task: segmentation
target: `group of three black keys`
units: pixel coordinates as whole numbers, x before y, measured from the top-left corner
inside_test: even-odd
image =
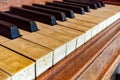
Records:
[[[104,1],[98,1],[90,2],[92,1],[87,2],[76,0],[77,1],[73,0],[65,0],[62,2],[55,1],[53,2],[46,2],[46,5],[38,4],[27,5],[23,5],[22,8],[18,7],[10,7],[10,9],[9,11],[5,11],[0,13],[0,35],[4,36],[10,39],[14,39],[21,36],[18,28],[31,32],[34,32],[38,30],[38,29],[35,22],[36,21],[42,22],[46,24],[53,25],[57,25],[56,20],[65,21],[66,21],[66,17],[73,18],[74,18],[74,13],[84,14],[86,12],[90,12],[90,8],[93,9],[95,9],[100,8],[105,6],[106,5],[102,2]]]

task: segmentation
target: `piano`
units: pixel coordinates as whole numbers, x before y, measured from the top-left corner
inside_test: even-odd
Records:
[[[120,61],[120,5],[114,5],[108,4],[101,0],[69,0],[57,1],[50,0],[44,1],[46,0],[25,0],[27,1],[21,0],[0,0],[0,58],[0,80],[110,80],[113,73],[118,65]]]

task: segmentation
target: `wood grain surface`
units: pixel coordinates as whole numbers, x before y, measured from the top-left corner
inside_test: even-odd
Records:
[[[116,53],[115,51],[116,55],[113,60],[112,58],[111,61],[104,71],[103,72],[98,78],[97,80],[109,80],[113,74],[115,70],[119,64],[120,58],[120,48]]]

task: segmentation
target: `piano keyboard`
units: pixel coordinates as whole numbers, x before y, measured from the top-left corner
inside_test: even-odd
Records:
[[[0,33],[0,52],[1,50],[0,57],[0,80],[33,80],[51,67],[58,63],[59,61],[63,59],[73,51],[77,48],[81,46],[86,42],[92,38],[97,34],[106,28],[118,19],[120,19],[120,8],[119,6],[109,5],[104,5],[104,3],[100,1],[93,3],[95,4],[89,3],[82,2],[84,3],[82,3],[76,0],[77,1],[69,0],[64,0],[64,2],[60,2],[56,1],[52,3],[46,1],[46,5],[39,4],[27,5],[23,5],[22,8],[15,7],[11,7],[9,11],[1,12],[0,15],[0,28],[1,26]]]

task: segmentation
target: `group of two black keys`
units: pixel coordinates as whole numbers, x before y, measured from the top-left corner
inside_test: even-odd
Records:
[[[62,21],[66,21],[66,17],[73,18],[74,18],[74,11],[75,13],[84,14],[86,12],[90,12],[90,8],[95,9],[99,8],[105,5],[104,4],[102,1],[97,1],[93,3],[79,2],[81,1],[75,0],[77,1],[71,0],[66,0],[62,2],[60,2],[56,1],[51,3],[52,2],[46,2],[46,5],[38,4],[33,4],[32,6],[28,5],[23,5],[22,8],[16,7],[10,7],[10,11],[1,12],[0,15],[0,35],[2,35],[8,38],[13,39],[21,36],[19,32],[18,28],[31,32],[34,32],[38,30],[38,29],[35,22],[33,21],[37,21],[45,23],[51,25],[55,25],[56,23],[56,19]]]

